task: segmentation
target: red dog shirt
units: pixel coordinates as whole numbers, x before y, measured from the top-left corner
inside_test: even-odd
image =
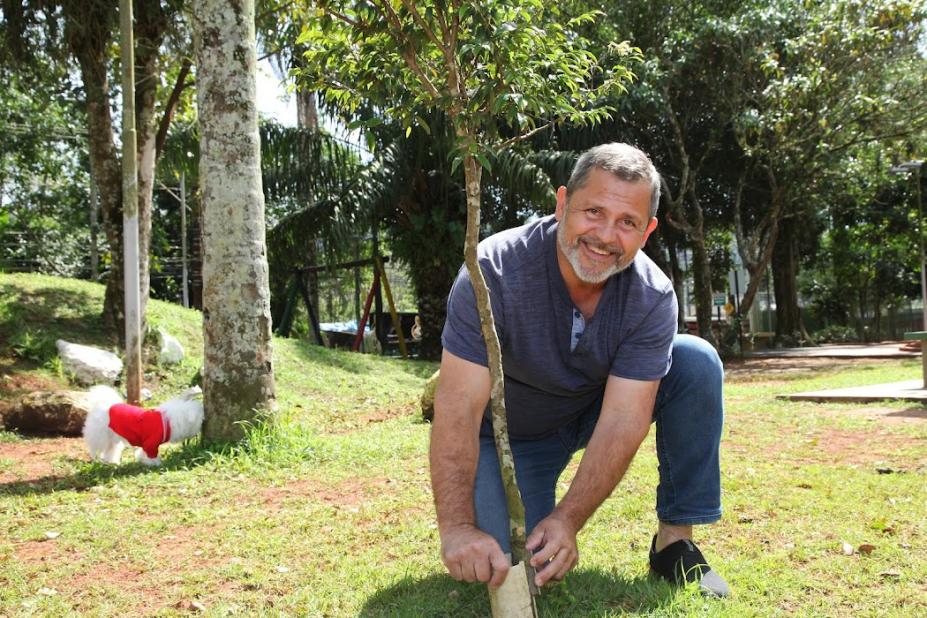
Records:
[[[109,428],[128,442],[132,446],[141,447],[149,458],[153,459],[157,457],[160,444],[168,442],[170,438],[170,424],[166,416],[156,409],[149,410],[127,404],[115,404],[109,408]]]

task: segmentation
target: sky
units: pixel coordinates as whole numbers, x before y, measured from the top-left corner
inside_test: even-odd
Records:
[[[295,97],[287,91],[286,85],[276,76],[269,60],[265,59],[258,64],[257,75],[257,86],[258,112],[263,116],[267,116],[286,126],[296,126],[297,120]]]

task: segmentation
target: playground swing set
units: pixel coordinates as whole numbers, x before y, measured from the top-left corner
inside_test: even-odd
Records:
[[[289,338],[300,297],[306,308],[313,334],[317,343],[322,346],[326,345],[315,309],[305,282],[307,276],[314,273],[345,269],[357,269],[373,265],[373,281],[367,294],[360,320],[350,345],[350,349],[355,352],[360,352],[368,321],[373,318],[374,332],[384,351],[395,341],[398,346],[400,356],[404,359],[409,359],[409,350],[402,318],[396,308],[384,265],[390,258],[376,254],[371,258],[323,266],[316,265],[294,270],[288,284],[286,305],[275,334]],[[396,332],[394,336],[388,331],[384,313],[382,309],[382,294],[386,296],[392,329]]]

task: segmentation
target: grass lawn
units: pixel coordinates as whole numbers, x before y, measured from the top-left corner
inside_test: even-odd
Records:
[[[454,583],[440,564],[427,467],[428,425],[419,420],[416,399],[434,365],[324,350],[301,341],[276,340],[274,349],[280,416],[277,428],[252,431],[246,443],[231,451],[208,451],[191,444],[167,450],[163,468],[150,470],[128,461],[117,468],[90,463],[78,438],[35,438],[0,431],[0,616],[126,615],[489,616],[488,596],[483,586]],[[722,462],[725,517],[698,536],[713,566],[728,578],[735,595],[727,600],[705,600],[691,590],[674,590],[647,577],[646,553],[655,524],[653,509],[657,473],[652,431],[623,482],[580,534],[580,566],[562,583],[539,598],[541,616],[926,616],[927,605],[927,412],[906,404],[830,405],[776,400],[776,394],[826,387],[910,379],[920,376],[920,361],[912,360],[793,363],[737,363],[729,366]],[[54,355],[55,338],[114,347],[99,321],[102,286],[46,277],[0,274],[0,399],[66,384]],[[158,402],[193,378],[201,360],[200,318],[196,312],[152,300],[148,319],[179,337],[189,353],[182,366],[170,371],[148,366],[145,380]]]

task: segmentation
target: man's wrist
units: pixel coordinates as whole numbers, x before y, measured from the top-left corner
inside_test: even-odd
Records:
[[[439,522],[438,528],[439,530],[439,535],[443,538],[449,534],[460,531],[470,531],[476,529],[475,521],[461,520],[455,520],[455,521],[444,523]]]
[[[561,502],[552,512],[548,517],[556,519],[565,523],[575,532],[579,531],[585,523],[588,517],[576,512],[568,502]]]

